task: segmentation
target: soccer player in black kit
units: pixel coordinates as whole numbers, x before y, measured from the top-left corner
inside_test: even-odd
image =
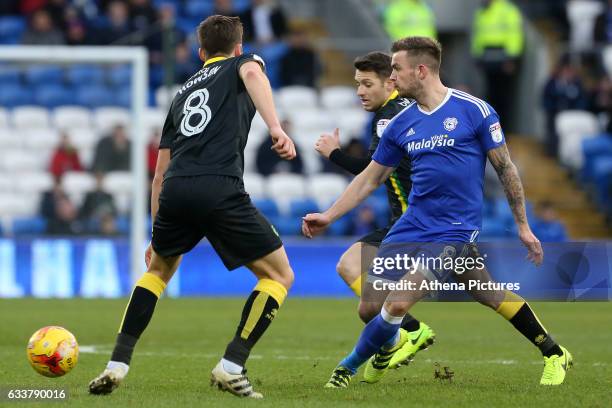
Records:
[[[262,398],[262,394],[254,391],[244,367],[251,350],[269,326],[293,282],[294,276],[280,238],[271,225],[253,205],[245,190],[242,178],[244,160],[243,153],[252,120],[257,109],[265,122],[273,141],[273,148],[280,157],[289,160],[297,156],[294,144],[281,128],[275,109],[270,84],[264,72],[265,64],[258,55],[242,53],[242,25],[239,18],[216,15],[203,20],[197,30],[200,47],[199,54],[205,65],[185,83],[174,98],[164,125],[155,175],[152,186],[151,211],[153,226],[151,245],[147,249],[145,257],[148,270],[136,283],[123,317],[112,356],[105,370],[88,385],[92,394],[107,394],[113,391],[126,376],[135,345],[151,319],[158,299],[180,263],[182,254],[188,252],[206,237],[229,270],[246,265],[259,280],[246,302],[234,337],[228,345],[223,357],[211,372],[211,384],[240,397]]]
[[[370,125],[371,139],[367,157],[353,157],[340,150],[339,130],[335,129],[334,133],[321,135],[314,148],[324,157],[354,175],[361,173],[368,165],[378,145],[383,132],[390,120],[406,107],[410,101],[399,96],[390,77],[392,70],[390,56],[382,52],[372,52],[357,58],[354,62],[357,93],[364,110],[375,113]],[[343,254],[337,266],[337,271],[345,282],[357,296],[361,296],[362,269],[370,264],[373,256],[391,227],[407,209],[408,196],[411,188],[410,171],[410,161],[405,157],[398,167],[385,182],[391,214],[391,218],[387,226],[376,230],[359,239]],[[381,353],[374,356],[373,367],[378,368],[381,373],[389,367],[395,368],[410,361],[418,351],[425,349],[435,341],[435,334],[430,327],[407,314],[403,321],[401,330],[407,331],[410,339],[392,356]],[[374,316],[361,314],[362,321],[367,322]],[[379,375],[369,377],[375,380]]]

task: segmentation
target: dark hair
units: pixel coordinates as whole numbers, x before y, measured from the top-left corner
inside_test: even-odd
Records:
[[[438,41],[427,37],[407,37],[394,42],[391,49],[393,53],[404,51],[410,56],[419,58],[421,63],[428,66],[433,72],[439,72],[441,63],[441,59],[442,47]]]
[[[392,72],[391,63],[391,57],[386,53],[375,51],[359,57],[354,60],[354,66],[357,70],[367,72],[375,72],[382,80],[389,78]]]
[[[218,15],[213,15],[201,22],[197,30],[197,34],[200,45],[204,50],[208,57],[220,54],[230,54],[235,46],[242,42],[243,27],[239,17],[233,17]]]

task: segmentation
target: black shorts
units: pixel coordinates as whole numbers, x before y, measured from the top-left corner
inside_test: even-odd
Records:
[[[382,228],[377,229],[366,235],[357,240],[357,242],[361,242],[377,247],[379,247],[389,231],[391,227],[389,224],[389,226]]]
[[[232,270],[258,259],[274,251],[282,246],[282,241],[270,223],[254,206],[244,188],[242,180],[236,177],[212,175],[200,175],[202,176],[174,177],[164,180],[159,199],[159,209],[153,224],[152,245],[155,252],[164,257],[177,256],[190,251],[205,237],[207,238],[228,269]]]

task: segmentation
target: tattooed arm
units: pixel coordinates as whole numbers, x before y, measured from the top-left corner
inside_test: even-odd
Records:
[[[518,227],[519,237],[528,250],[528,259],[538,265],[542,264],[543,256],[543,251],[540,242],[532,232],[528,223],[525,206],[525,200],[523,187],[516,167],[512,161],[506,144],[490,150],[487,155],[491,163],[495,169],[502,184],[516,223]]]

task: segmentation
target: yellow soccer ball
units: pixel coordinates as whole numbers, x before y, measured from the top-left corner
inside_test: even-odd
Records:
[[[27,358],[33,368],[40,374],[47,377],[59,377],[64,375],[70,371],[76,366],[78,359],[78,345],[76,339],[72,333],[62,327],[56,326],[48,326],[40,329],[33,334],[28,343],[27,350]]]

